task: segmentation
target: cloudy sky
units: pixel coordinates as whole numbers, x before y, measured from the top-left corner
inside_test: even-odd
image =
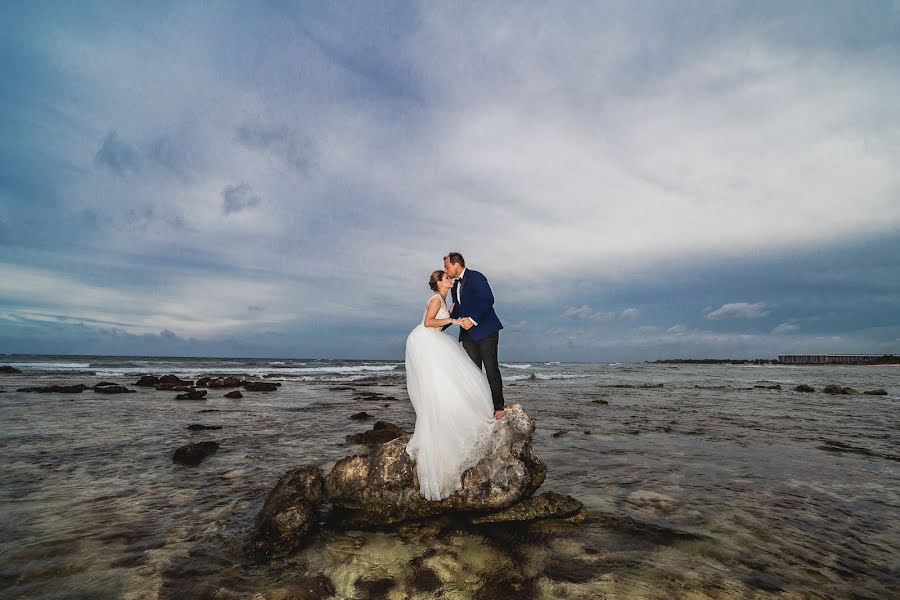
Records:
[[[314,3],[308,2],[2,3],[0,23],[0,352],[376,358],[402,358],[405,337],[424,311],[428,275],[452,249],[490,278],[502,322],[501,360],[639,360],[674,357],[764,357],[786,352],[900,352],[900,5],[894,2],[628,2],[595,3]]]

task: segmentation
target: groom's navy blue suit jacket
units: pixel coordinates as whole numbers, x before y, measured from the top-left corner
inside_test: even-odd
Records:
[[[451,297],[454,307],[451,318],[460,318],[469,317],[479,324],[468,330],[469,338],[476,342],[502,329],[503,327],[493,308],[494,298],[486,277],[479,272],[466,268],[462,282],[462,303],[460,303],[457,293],[461,282],[456,282],[451,290]],[[464,330],[460,327],[460,341]]]

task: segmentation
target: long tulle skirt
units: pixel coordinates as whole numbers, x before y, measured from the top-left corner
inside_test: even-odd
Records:
[[[494,426],[492,397],[486,377],[474,364],[460,344],[448,335],[420,324],[407,338],[405,360],[408,393],[416,414],[415,430],[405,449],[416,462],[421,494],[429,500],[442,500],[462,487],[461,476],[469,468],[475,465],[488,451]]]

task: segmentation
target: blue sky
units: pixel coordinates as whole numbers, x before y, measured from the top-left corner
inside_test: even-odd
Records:
[[[87,2],[69,5],[39,2],[0,10],[0,352],[397,358],[429,295],[426,280],[448,250],[458,250],[491,281],[503,323],[502,360],[640,360],[674,357],[756,357],[788,352],[900,352],[900,9],[895,2],[789,2],[423,3],[155,3],[145,6]]]

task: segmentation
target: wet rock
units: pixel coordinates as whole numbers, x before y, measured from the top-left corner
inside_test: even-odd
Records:
[[[93,387],[95,388],[105,386],[107,386],[120,385],[113,382],[107,382],[103,381],[105,382],[100,382],[95,384]]]
[[[848,387],[844,387],[842,391],[843,394],[848,395],[858,395],[859,391],[855,390],[854,388]]]
[[[638,387],[646,389],[649,388],[660,388],[664,387],[664,383],[658,383],[654,384],[642,384]]]
[[[205,442],[190,443],[177,449],[173,455],[173,462],[185,465],[195,466],[201,463],[204,459],[213,454],[219,449],[219,444],[212,441],[203,441]]]
[[[568,433],[569,430],[559,430],[552,434],[552,437],[557,438]]]
[[[51,393],[80,393],[83,391],[91,388],[83,384],[77,384],[73,385],[59,385],[27,387],[17,389],[18,392]]]
[[[828,385],[823,388],[823,392],[829,394],[843,394],[843,387],[836,385]]]
[[[335,507],[354,514],[356,522],[377,526],[457,511],[479,511],[500,510],[530,496],[544,482],[546,467],[533,451],[532,445],[535,423],[518,404],[507,406],[507,416],[497,421],[488,453],[476,466],[466,471],[462,477],[463,488],[442,501],[428,501],[420,494],[415,462],[404,451],[410,436],[404,435],[375,447],[369,454],[346,457],[337,462],[325,481],[326,495]]]
[[[795,387],[794,390],[795,391],[804,393],[808,393],[815,392],[814,388],[810,386],[805,384],[802,384]]]
[[[363,433],[349,435],[345,438],[348,443],[355,444],[363,444],[368,446],[372,446],[385,443],[404,435],[410,435],[410,433],[397,425],[387,422],[381,421],[377,421],[371,430]]]
[[[206,387],[209,381],[213,380],[212,379],[211,377],[206,376],[200,378],[196,380],[195,385],[195,387]]]
[[[208,393],[206,389],[198,390],[195,389],[176,396],[175,400],[203,400]]]
[[[362,412],[356,413],[350,416],[350,419],[359,420],[363,420],[368,419],[372,417],[372,415],[370,415],[364,411]]]
[[[485,515],[479,516],[470,521],[474,524],[481,524],[520,521],[531,521],[553,517],[558,518],[569,517],[577,514],[582,511],[584,507],[582,503],[571,496],[563,495],[553,492],[548,492],[523,500],[506,509]]]
[[[555,558],[550,560],[543,570],[543,574],[553,581],[573,583],[585,583],[592,580],[598,575],[597,570],[597,566],[593,561],[583,560],[568,557],[566,558]]]
[[[616,384],[611,387],[618,388],[624,388],[622,389],[634,388],[635,386],[631,384]]]
[[[876,389],[872,390],[864,391],[863,394],[868,395],[887,395],[887,391],[883,389]]]
[[[591,434],[591,430],[584,430],[583,434],[587,435]]]
[[[224,394],[224,397],[234,399],[239,399],[244,398],[242,394],[239,390],[235,390]]]
[[[199,424],[192,424],[187,427],[187,429],[192,431],[211,430],[217,430],[222,429],[222,426],[210,426]]]
[[[780,384],[775,384],[773,385],[754,385],[753,388],[756,389],[782,390],[782,388]]]
[[[269,495],[256,520],[256,529],[250,550],[251,554],[258,558],[291,551],[301,545],[307,535],[318,522],[318,508],[323,499],[323,475],[316,465],[306,465],[288,471],[278,482]]]
[[[155,387],[159,382],[159,377],[152,375],[144,375],[133,385],[144,387]]]
[[[154,386],[157,391],[175,391],[186,392],[193,391],[194,388],[191,386],[173,383],[168,383],[164,384],[158,384]]]
[[[165,375],[159,378],[159,384],[175,384],[179,385],[192,386],[194,385],[194,381],[190,380],[183,380],[176,375],[169,375]]]
[[[608,401],[600,399],[594,399],[596,400],[592,400],[591,403],[602,405],[608,405],[609,403]]]
[[[353,584],[356,590],[363,593],[368,598],[387,598],[389,592],[396,587],[396,581],[389,577],[383,577],[374,579],[360,578]]]
[[[211,388],[230,388],[241,387],[243,383],[239,378],[231,376],[228,377],[211,379],[206,383],[206,387]]]
[[[120,385],[113,384],[111,385],[99,386],[94,388],[95,393],[113,394],[124,393],[136,393],[136,390],[131,390],[124,386]]]
[[[0,373],[9,374],[21,374],[22,371],[14,367],[7,365],[2,365],[0,368]]]
[[[243,381],[242,385],[246,391],[252,391],[256,392],[263,391],[276,391],[278,387],[277,383],[267,382]]]

